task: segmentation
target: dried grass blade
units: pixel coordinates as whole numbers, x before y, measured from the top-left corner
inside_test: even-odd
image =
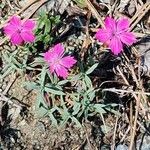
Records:
[[[104,23],[102,18],[95,8],[90,1],[91,0],[86,0],[86,3],[89,9],[90,11],[91,9],[92,14],[96,17],[102,27],[104,27]]]

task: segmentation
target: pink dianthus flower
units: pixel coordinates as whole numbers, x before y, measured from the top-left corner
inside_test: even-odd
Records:
[[[58,44],[56,45],[48,51],[49,52],[44,53],[44,58],[47,63],[48,63],[50,70],[51,73],[54,73],[55,72],[57,76],[59,76],[65,79],[66,77],[67,79],[68,74],[68,70],[76,63],[76,59],[75,61],[74,57],[68,56],[64,56],[64,48],[62,44]]]
[[[110,17],[107,17],[105,20],[105,28],[99,29],[95,36],[99,41],[107,44],[111,50],[115,55],[118,55],[123,49],[124,44],[127,45],[132,45],[136,40],[136,39],[133,33],[129,31],[129,22],[127,18],[122,18],[117,21],[114,19]]]
[[[25,20],[27,21],[22,21],[19,16],[13,16],[10,20],[6,25],[4,28],[4,32],[10,39],[12,43],[12,44],[16,45],[20,45],[24,42],[29,42],[29,43],[34,41],[35,39],[35,37],[33,33],[33,30],[35,26],[35,22],[33,20],[29,19]]]

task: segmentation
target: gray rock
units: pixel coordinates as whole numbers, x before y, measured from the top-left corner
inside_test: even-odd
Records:
[[[101,146],[100,150],[110,150],[110,147],[108,145],[105,145]]]
[[[47,2],[39,9],[39,12],[41,8],[42,12],[44,10],[48,12],[52,10],[54,10],[60,13],[61,14],[64,12],[71,1],[72,0],[51,0]]]
[[[121,145],[121,144],[117,146],[116,149],[117,150],[128,150],[128,147],[125,145]]]
[[[150,150],[150,136],[147,135],[142,137],[137,141],[137,145],[135,146],[137,146],[137,150]]]
[[[148,75],[149,77],[150,73],[150,50],[146,51],[144,55],[143,54],[141,58],[142,60],[142,68],[143,74]]]
[[[45,127],[43,123],[38,121],[39,122],[37,122],[35,127],[41,132],[44,133],[45,131]]]
[[[138,50],[141,56],[141,60],[142,64],[141,65],[142,71],[144,75],[148,75],[149,77],[150,73],[150,37],[148,37],[143,40],[144,41],[139,42],[138,46]]]

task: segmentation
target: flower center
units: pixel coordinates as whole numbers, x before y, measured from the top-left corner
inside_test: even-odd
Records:
[[[56,64],[54,65],[60,64],[60,59],[56,58],[58,59],[55,59],[53,63]]]
[[[117,36],[117,32],[113,31],[112,33],[112,37],[113,37]]]
[[[113,31],[112,36],[116,36],[116,35]]]
[[[19,28],[18,26],[17,33],[21,34],[20,33],[22,32],[23,28],[21,25]]]

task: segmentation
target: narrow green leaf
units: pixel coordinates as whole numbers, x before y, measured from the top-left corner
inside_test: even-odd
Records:
[[[47,106],[44,101],[41,91],[38,91],[37,100],[36,98],[35,107],[35,112],[37,116],[41,118],[41,117],[46,116],[47,113],[48,115],[48,110]]]
[[[45,23],[45,27],[44,34],[48,34],[50,31],[51,27],[51,23],[49,19],[46,19]]]
[[[62,119],[63,119],[60,123],[60,128],[64,127],[70,117],[67,113],[67,115],[65,114],[64,114]]]
[[[78,119],[74,118],[76,117],[71,117],[71,120],[76,123],[76,126],[80,128],[82,128],[82,126]]]
[[[61,91],[53,89],[53,88],[48,87],[44,87],[44,90],[47,92],[49,92],[56,95],[65,95],[65,93]]]
[[[58,125],[57,121],[54,116],[50,111],[48,114],[48,115],[50,118],[52,122],[52,126],[57,127],[58,127]]]
[[[85,74],[84,80],[88,88],[91,88],[93,86],[92,83],[91,79]]]
[[[107,112],[103,109],[104,105],[102,104],[95,104],[94,107],[96,112],[103,114]]]
[[[63,85],[67,83],[69,81],[67,80],[64,80],[60,81],[56,84],[60,86],[61,85]]]
[[[97,63],[95,64],[86,71],[85,74],[87,74],[87,75],[93,72],[94,70],[95,68],[96,70],[96,66],[97,67],[99,63]]]
[[[35,90],[33,89],[39,90],[40,88],[40,87],[37,83],[33,82],[24,82],[23,86],[28,90]]]
[[[42,70],[41,75],[40,84],[43,88],[44,84],[46,75],[46,67],[43,67]]]
[[[72,115],[75,115],[80,111],[81,103],[77,102],[76,101],[73,107],[73,111]]]
[[[11,67],[10,67],[3,73],[5,74],[2,74],[1,78],[0,76],[1,79],[5,77],[11,72],[12,72],[13,68]]]
[[[121,116],[120,112],[115,110],[111,108],[107,108],[105,109],[112,113],[116,115]]]

